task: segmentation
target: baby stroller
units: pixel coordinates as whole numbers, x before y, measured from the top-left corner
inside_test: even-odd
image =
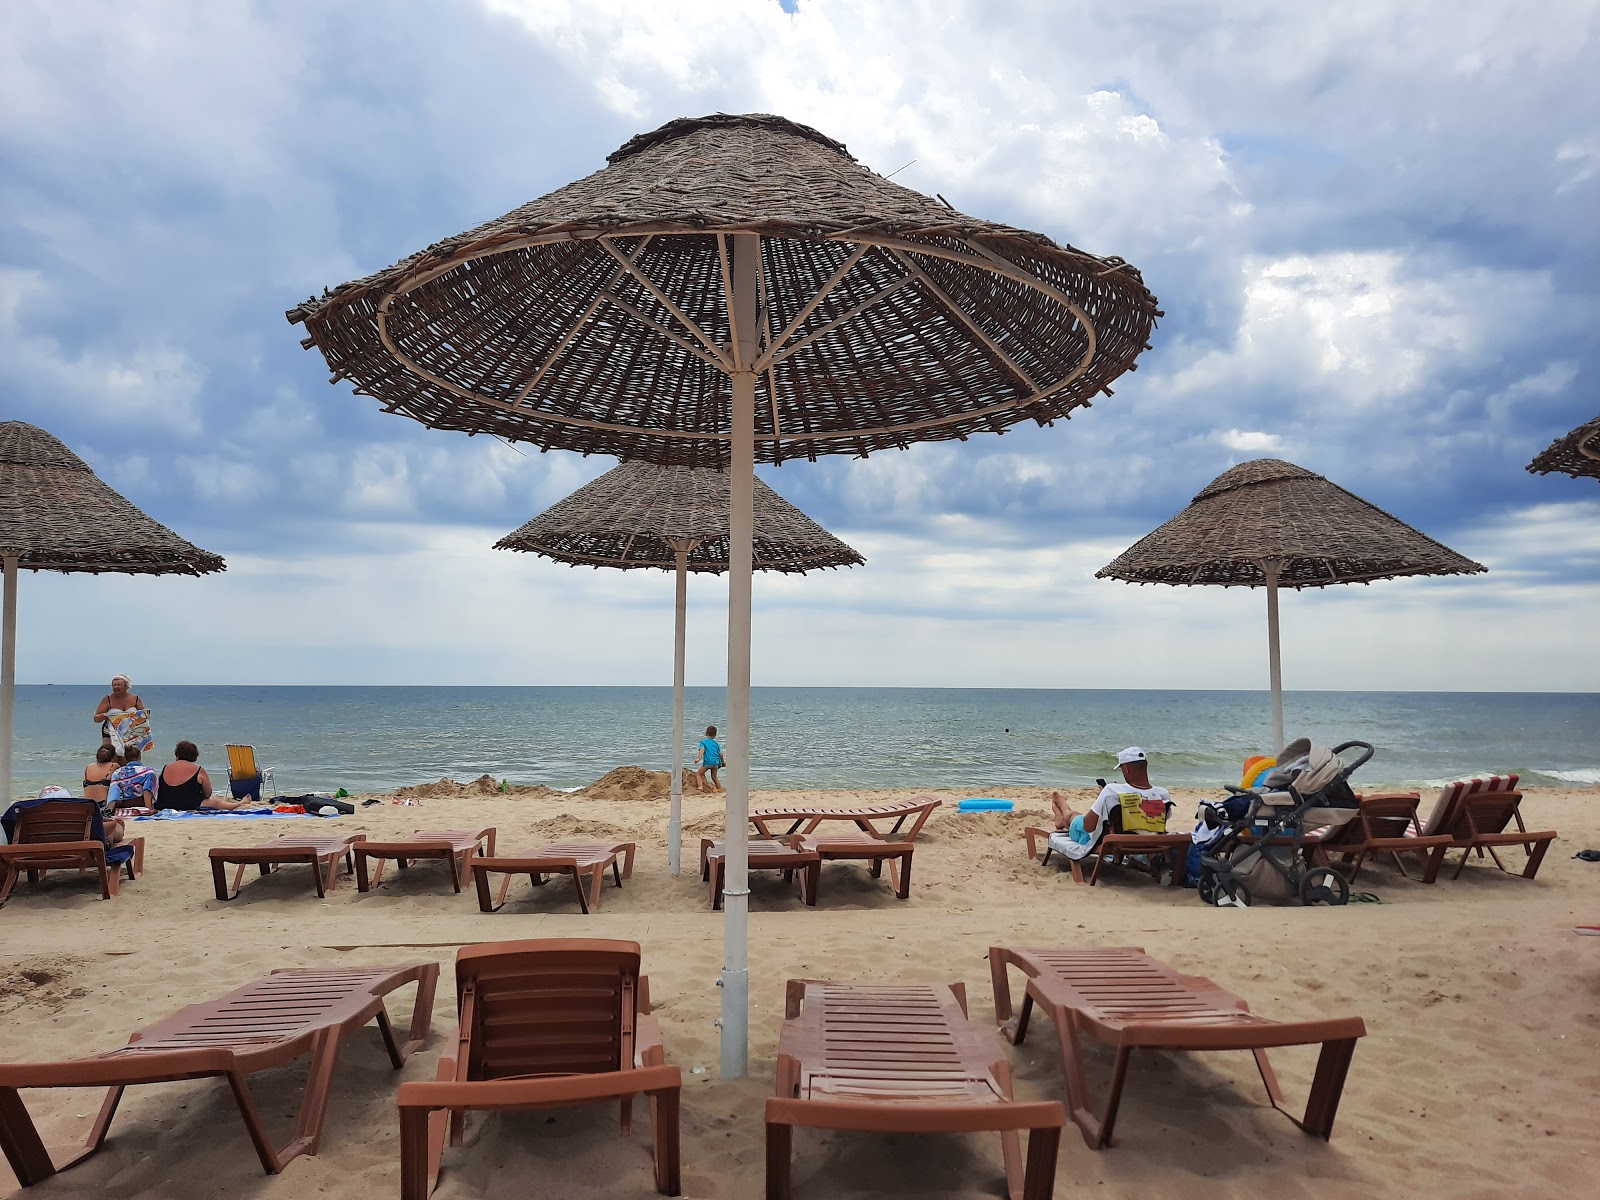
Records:
[[[1271,772],[1260,783],[1258,792],[1229,785],[1230,798],[1219,805],[1207,805],[1202,819],[1227,821],[1227,826],[1202,854],[1198,893],[1204,903],[1222,906],[1248,907],[1254,899],[1298,899],[1305,905],[1343,905],[1349,901],[1350,887],[1343,875],[1327,867],[1308,867],[1302,858],[1308,831],[1344,825],[1356,815],[1359,806],[1347,779],[1373,756],[1374,746],[1357,740],[1343,743],[1330,750],[1302,738],[1284,748]],[[1347,766],[1338,755],[1356,747],[1362,754]]]

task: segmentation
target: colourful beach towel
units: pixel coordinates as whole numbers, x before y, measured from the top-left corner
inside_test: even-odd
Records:
[[[112,744],[119,754],[129,745],[136,745],[142,753],[150,748],[153,743],[149,721],[149,710],[139,709],[128,710],[110,709],[105,716],[105,722]]]
[[[204,809],[183,811],[179,810],[159,810],[136,816],[134,820],[171,820],[197,818],[272,818],[310,816],[302,806],[294,805],[268,810],[240,810]]]

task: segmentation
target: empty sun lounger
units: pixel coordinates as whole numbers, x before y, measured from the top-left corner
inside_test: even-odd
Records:
[[[569,875],[574,883],[581,912],[586,914],[599,905],[605,872],[609,868],[618,887],[631,877],[636,845],[631,842],[570,841],[556,843],[511,855],[471,858],[468,863],[473,875],[481,912],[495,912],[503,907],[512,876],[526,874],[534,887],[541,887],[550,875]],[[488,876],[493,872],[504,875],[496,895],[492,895]]]
[[[1052,1195],[1063,1112],[1058,1102],[1021,1103],[1014,1100],[1009,1065],[988,1028],[968,1018],[964,984],[857,986],[790,979],[787,989],[786,1017],[779,1040],[776,1095],[766,1104],[767,1200],[789,1200],[793,1130],[797,1127],[864,1131],[933,1133],[1000,1132],[1008,1193],[1015,1200],[1047,1200]],[[1025,1172],[1022,1164],[1018,1131],[1031,1130]]]
[[[345,862],[347,872],[353,872],[352,854],[354,845],[366,839],[364,833],[338,837],[285,835],[266,843],[252,847],[210,848],[209,853],[216,898],[228,902],[238,895],[247,866],[257,865],[263,878],[281,865],[310,865],[317,897],[321,898],[335,888],[337,867],[341,859]],[[238,864],[230,887],[226,875],[226,864]]]
[[[907,899],[910,891],[914,845],[908,838],[887,839],[872,832],[852,832],[837,834],[814,833],[803,836],[799,841],[807,849],[816,852],[823,861],[866,861],[873,879],[881,876],[884,865],[888,863],[891,886],[899,899]]]
[[[19,1088],[109,1087],[84,1148],[60,1170],[99,1150],[126,1086],[210,1077],[226,1078],[264,1170],[275,1174],[297,1156],[317,1151],[338,1057],[345,1038],[374,1018],[394,1068],[426,1043],[438,970],[436,963],[402,966],[279,970],[221,998],[185,1008],[135,1034],[125,1047],[92,1057],[55,1062],[0,1065],[0,1146],[20,1183],[27,1187],[57,1172],[19,1094]],[[247,1086],[248,1075],[284,1065],[310,1054],[309,1077],[292,1137],[281,1150],[275,1148]],[[411,982],[418,986],[407,1042],[398,1043],[384,1007],[384,996]],[[195,1114],[215,1128],[222,1110],[210,1103]]]
[[[747,865],[750,870],[774,870],[783,872],[785,881],[792,881],[798,874],[802,901],[813,908],[817,903],[819,888],[821,856],[801,845],[798,837],[783,839],[755,839],[747,842]],[[725,880],[726,848],[724,844],[708,838],[701,841],[700,854],[701,877],[707,883],[711,909],[722,909]]]
[[[751,810],[749,819],[764,838],[815,832],[824,821],[845,821],[855,824],[861,831],[877,834],[891,840],[913,841],[935,808],[940,806],[941,800],[925,795],[882,805],[843,809],[804,807],[769,808]],[[888,829],[880,828],[878,824],[892,822]],[[790,823],[787,829],[774,828],[786,822]]]
[[[1115,866],[1137,866],[1159,880],[1164,877],[1171,886],[1181,886],[1184,876],[1182,865],[1192,843],[1189,834],[1155,834],[1107,833],[1102,836],[1090,855],[1083,859],[1066,859],[1076,882],[1093,886],[1098,882],[1102,867],[1108,863]],[[1024,831],[1029,857],[1047,865],[1053,852],[1048,839],[1054,831],[1039,827],[1028,827]],[[1086,879],[1082,865],[1091,859],[1094,864]],[[1043,856],[1038,852],[1042,842]]]
[[[1450,835],[1420,836],[1418,813],[1419,795],[1412,793],[1358,795],[1359,806],[1356,817],[1340,827],[1321,843],[1320,851],[1330,859],[1336,857],[1350,868],[1348,879],[1353,884],[1366,858],[1380,854],[1388,854],[1404,877],[1410,878],[1405,859],[1414,857],[1424,884],[1434,884],[1451,840]]]
[[[118,896],[123,871],[131,881],[143,872],[144,838],[135,838],[107,847],[99,805],[88,799],[43,799],[20,802],[9,807],[3,819],[7,842],[0,843],[0,906],[7,902],[19,877],[25,874],[31,884],[41,881],[48,870],[80,870],[96,872],[103,900]]]
[[[436,1083],[404,1083],[399,1090],[402,1200],[426,1200],[438,1178],[447,1133],[451,1146],[463,1142],[465,1112],[476,1110],[528,1110],[620,1099],[622,1134],[629,1134],[632,1098],[643,1092],[650,1100],[656,1186],[663,1195],[680,1194],[679,1105],[681,1079],[678,1067],[666,1065],[659,1024],[651,1014],[647,979],[641,975],[638,943],[591,939],[548,939],[492,943],[461,949],[456,960],[459,1025],[440,1058]]]
[[[1360,1017],[1281,1023],[1251,1014],[1245,1001],[1206,979],[1183,975],[1134,947],[1030,949],[989,948],[996,1016],[1005,1035],[1016,1044],[1022,1043],[1035,1002],[1055,1025],[1061,1049],[1069,1109],[1087,1144],[1097,1150],[1110,1144],[1131,1054],[1136,1049],[1251,1050],[1273,1106],[1291,1117],[1305,1132],[1328,1139],[1357,1040],[1367,1032]],[[1270,1047],[1318,1043],[1322,1046],[1304,1118],[1295,1118],[1285,1107],[1285,1099],[1265,1052]],[[1115,1048],[1111,1082],[1105,1106],[1098,1116],[1092,1109],[1085,1079],[1079,1039],[1085,1033]],[[1022,1008],[1014,1026],[1007,967],[1016,967],[1028,977]]]
[[[467,860],[474,856],[493,856],[495,848],[496,828],[486,827],[475,830],[418,830],[408,838],[379,841],[366,840],[355,845],[355,868],[358,890],[365,893],[380,883],[386,860],[394,860],[402,871],[413,861],[424,859],[441,859],[449,866],[454,891],[460,893],[468,875]],[[369,878],[368,859],[377,859],[377,866]]]
[[[1521,876],[1531,880],[1535,877],[1551,843],[1559,838],[1556,831],[1527,831],[1520,811],[1521,795],[1515,792],[1465,794],[1460,797],[1456,820],[1450,828],[1451,848],[1464,851],[1451,878],[1458,878],[1467,863],[1475,855],[1480,858],[1487,854],[1502,871],[1510,873],[1496,852],[1496,847],[1520,846],[1528,857]]]

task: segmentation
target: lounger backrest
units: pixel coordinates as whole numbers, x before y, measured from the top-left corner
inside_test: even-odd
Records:
[[[56,800],[37,805],[18,814],[14,840],[16,844],[35,844],[103,840],[93,832],[98,809],[94,802],[89,800]]]
[[[1376,838],[1393,838],[1409,836],[1416,821],[1420,797],[1414,794],[1392,794],[1362,797],[1360,801],[1360,813],[1368,836]]]
[[[229,779],[240,780],[252,779],[261,774],[256,762],[253,745],[230,745],[225,746],[229,762]]]
[[[639,999],[640,948],[637,943],[597,939],[547,939],[486,944],[461,950],[456,965],[460,1017],[469,1046],[468,1077],[473,1080],[589,1074],[627,1069],[634,1065],[634,1035]]]
[[[1458,839],[1466,839],[1474,833],[1480,834],[1504,832],[1516,819],[1521,799],[1521,793],[1496,792],[1487,794],[1467,795],[1460,801],[1457,820],[1449,832]]]
[[[1466,795],[1502,792],[1515,792],[1519,776],[1512,774],[1507,776],[1492,776],[1487,779],[1476,779],[1451,783],[1443,788],[1421,832],[1425,836],[1451,833],[1457,824],[1461,797]]]

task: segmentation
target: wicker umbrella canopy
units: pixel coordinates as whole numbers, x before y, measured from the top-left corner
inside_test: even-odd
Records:
[[[1134,365],[1161,313],[1135,268],[1022,230],[973,218],[867,170],[832,138],[779,116],[721,114],[674,121],[625,143],[598,172],[288,312],[340,378],[385,407],[431,426],[672,465],[730,468],[726,952],[722,980],[722,1075],[745,1075],[748,1058],[747,893],[749,633],[753,464],[835,453],[857,454],[1002,430],[1025,419],[1045,425],[1087,405]]]
[[[1274,750],[1283,745],[1281,678],[1278,645],[1277,592],[1281,586],[1298,589],[1413,575],[1476,574],[1487,570],[1319,475],[1282,460],[1260,458],[1228,469],[1196,495],[1190,505],[1096,573],[1096,577],[1143,583],[1267,587],[1268,596],[1269,650],[1273,705]]]
[[[726,470],[625,462],[583,487],[496,543],[496,548],[537,553],[569,564],[675,570],[676,580],[671,797],[668,836],[669,871],[676,876],[681,871],[681,837],[687,572],[722,573],[729,568],[729,476]],[[752,540],[754,569],[796,573],[862,564],[865,558],[755,479]]]
[[[17,573],[21,568],[67,572],[196,575],[225,570],[223,558],[196,547],[146,515],[102,481],[62,442],[38,427],[19,421],[0,422],[0,558],[3,562],[4,627],[0,629],[0,801],[10,802],[11,784]]]
[[[1555,472],[1565,473],[1575,477],[1583,476],[1600,479],[1600,416],[1577,427],[1535,457],[1527,468],[1528,472],[1545,474]]]

